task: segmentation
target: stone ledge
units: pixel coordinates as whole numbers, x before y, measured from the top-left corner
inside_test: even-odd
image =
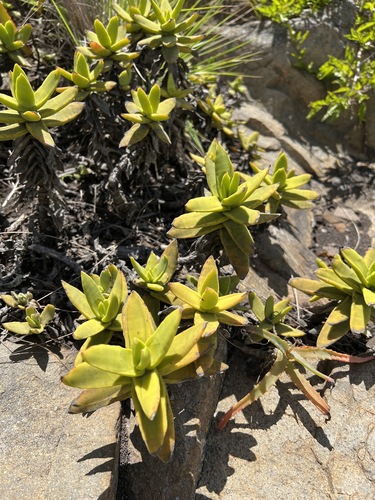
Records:
[[[0,345],[0,367],[1,371],[0,392],[0,460],[1,464],[0,489],[0,498],[34,500],[87,500],[91,499],[112,500],[116,497],[118,458],[118,435],[120,408],[119,403],[98,411],[86,418],[81,415],[69,415],[66,410],[78,391],[65,386],[60,382],[60,377],[65,374],[73,362],[76,353],[72,351],[64,351],[58,355],[41,350],[38,346],[30,346],[22,351],[18,344],[4,340]]]

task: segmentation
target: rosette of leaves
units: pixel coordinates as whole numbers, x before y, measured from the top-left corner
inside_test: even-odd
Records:
[[[139,13],[135,13],[134,8],[129,9],[133,13],[132,17],[145,33],[151,35],[139,41],[139,45],[146,45],[152,48],[156,48],[161,47],[163,56],[165,60],[168,64],[176,63],[181,53],[190,53],[193,49],[190,47],[203,39],[203,35],[187,36],[181,34],[187,30],[194,24],[198,17],[197,12],[188,17],[185,16],[181,17],[181,12],[185,4],[185,0],[177,0],[173,8],[169,0],[150,0],[155,18],[153,20]]]
[[[4,9],[4,11],[0,13],[0,54],[7,54],[10,59],[23,66],[29,66],[29,64],[23,55],[23,51],[29,51],[26,45],[31,35],[32,27],[30,24],[25,24],[20,28],[18,29],[15,24],[7,13],[3,6],[0,6],[0,10]]]
[[[76,49],[85,56],[94,59],[104,59],[106,62],[106,68],[108,70],[114,60],[120,63],[126,63],[133,60],[139,56],[139,52],[128,52],[124,50],[131,42],[129,38],[126,35],[126,28],[124,25],[120,25],[118,16],[113,16],[105,27],[99,19],[94,20],[94,27],[95,31],[87,31],[86,36],[89,41],[89,47],[80,46]]]
[[[46,305],[40,314],[35,308],[31,306],[25,308],[26,316],[26,322],[5,322],[2,326],[9,331],[16,334],[23,335],[39,334],[43,332],[47,324],[53,319],[55,312],[55,307],[51,304]]]
[[[233,112],[228,110],[227,109],[224,103],[224,97],[221,95],[216,96],[210,95],[204,101],[200,100],[198,101],[198,105],[205,114],[211,118],[211,125],[218,130],[222,130],[225,134],[229,136],[233,136],[234,134],[232,130],[233,122],[231,118]]]
[[[238,305],[246,296],[246,292],[240,293],[232,293],[225,295],[220,295],[220,290],[218,270],[214,259],[212,256],[208,258],[203,266],[195,288],[195,290],[181,283],[175,282],[168,285],[170,292],[178,299],[177,304],[183,307],[182,315],[185,319],[190,318],[194,318],[194,324],[207,323],[204,333],[204,337],[214,334],[217,330],[220,323],[232,326],[244,326],[247,322],[247,319],[229,310]],[[176,302],[172,299],[172,303]]]
[[[375,356],[361,357],[353,356],[336,352],[325,348],[301,346],[299,347],[260,327],[249,327],[249,330],[256,339],[268,340],[276,349],[276,355],[275,360],[272,366],[265,376],[254,386],[252,390],[230,409],[222,418],[218,425],[218,429],[222,430],[233,416],[261,397],[274,385],[284,372],[286,373],[296,387],[325,415],[329,415],[329,407],[322,397],[298,369],[297,364],[321,378],[327,382],[334,383],[333,379],[317,370],[311,361],[320,360],[333,360],[348,363],[362,363],[375,359]]]
[[[137,23],[134,17],[135,14],[140,15],[145,18],[151,20],[155,19],[155,14],[152,12],[150,0],[127,0],[125,3],[125,8],[124,8],[117,4],[112,4],[112,7],[120,18],[125,21],[126,31],[132,34],[132,41],[138,40],[140,37],[136,35],[138,32],[142,31],[142,27]]]
[[[273,296],[269,296],[264,305],[258,295],[254,292],[250,292],[248,295],[248,301],[253,312],[259,321],[258,328],[263,330],[270,331],[282,337],[300,337],[306,334],[302,331],[294,328],[282,322],[285,317],[293,308],[290,304],[290,299],[285,299],[276,303]]]
[[[133,257],[130,257],[131,262],[134,269],[136,271],[140,278],[135,280],[135,283],[141,287],[156,292],[164,292],[168,283],[176,270],[178,255],[178,250],[177,241],[173,240],[167,247],[159,258],[154,252],[151,252],[145,267],[141,266]]]
[[[21,293],[17,293],[12,291],[10,295],[8,294],[0,295],[0,298],[9,306],[13,308],[17,308],[21,310],[25,310],[28,305],[29,305],[33,298],[33,296],[31,292]]]
[[[243,129],[240,128],[237,133],[242,149],[251,156],[252,159],[260,159],[260,152],[264,152],[264,150],[258,146],[259,132],[255,131],[249,133]]]
[[[49,127],[57,127],[63,125],[76,118],[82,111],[84,104],[76,102],[72,102],[77,95],[78,89],[72,87],[56,97],[50,98],[56,89],[61,76],[60,70],[55,70],[50,73],[38,89],[34,91],[25,73],[19,65],[15,63],[14,70],[9,73],[11,96],[0,93],[0,103],[9,109],[0,111],[0,123],[9,124],[4,127],[0,127],[0,141],[13,140],[28,133],[44,145],[55,146],[54,141],[49,131]]]
[[[183,88],[179,88],[177,87],[172,73],[169,73],[167,78],[166,87],[162,86],[161,89],[161,96],[165,98],[175,98],[176,102],[176,109],[180,109],[193,110],[194,106],[189,102],[185,99],[193,92],[193,87]]]
[[[169,236],[177,238],[194,238],[214,232],[218,232],[225,251],[238,276],[242,278],[246,275],[249,269],[249,256],[252,252],[253,244],[253,239],[247,227],[266,222],[276,218],[279,214],[264,212],[264,204],[277,189],[277,184],[260,187],[268,172],[266,169],[241,183],[241,174],[235,171],[229,156],[220,144],[215,139],[210,147],[206,156],[204,169],[210,193],[206,196],[191,199],[185,206],[187,213],[175,218],[172,224],[172,229],[168,232]]]
[[[317,343],[319,347],[328,346],[341,338],[349,332],[366,334],[368,322],[375,319],[375,248],[370,248],[363,258],[352,248],[343,248],[334,258],[330,267],[321,260],[317,258],[318,270],[314,273],[319,280],[314,280],[302,278],[294,278],[289,281],[291,286],[311,296],[310,301],[326,298],[332,300],[332,310],[318,336]]]
[[[121,311],[127,296],[127,286],[125,278],[122,272],[113,265],[109,265],[99,276],[94,274],[90,276],[84,272],[81,273],[81,280],[83,292],[71,285],[63,281],[62,284],[67,295],[70,301],[73,305],[81,314],[85,321],[77,327],[73,334],[74,339],[85,339],[99,334],[107,339],[107,331],[121,331],[122,327],[121,322]]]
[[[135,123],[126,133],[120,143],[119,147],[127,147],[143,140],[149,133],[152,130],[162,142],[170,145],[171,141],[160,122],[169,120],[171,111],[173,110],[176,104],[176,99],[170,98],[160,102],[161,93],[159,85],[155,84],[148,94],[140,87],[136,90],[131,91],[133,101],[126,101],[125,106],[128,113],[120,114],[123,118]]]
[[[103,82],[98,80],[104,69],[105,63],[102,59],[96,62],[92,70],[90,70],[90,66],[85,56],[81,53],[77,51],[74,56],[74,62],[73,71],[69,72],[59,67],[62,76],[73,83],[78,88],[78,92],[76,96],[76,101],[83,101],[91,92],[101,93],[109,91],[116,86],[116,82],[110,81]],[[72,87],[59,87],[55,90],[60,93]]]
[[[140,431],[149,452],[165,462],[169,460],[173,451],[175,438],[173,415],[166,386],[169,383],[178,383],[184,380],[197,378],[194,362],[202,355],[202,349],[197,346],[204,329],[204,324],[192,327],[176,335],[181,317],[181,310],[177,309],[166,316],[159,326],[155,325],[153,318],[142,299],[136,292],[132,292],[127,301],[123,310],[123,330],[125,347],[110,345],[99,345],[91,347],[82,353],[83,362],[71,370],[62,380],[67,385],[85,389],[70,406],[71,413],[92,411],[116,401],[132,398]],[[210,367],[206,374],[210,374],[225,369],[225,365],[217,364]]]
[[[280,205],[283,205],[291,208],[300,209],[308,209],[312,208],[312,201],[320,196],[314,191],[306,189],[299,189],[311,180],[311,174],[295,175],[295,170],[288,170],[288,163],[286,155],[280,152],[273,169],[273,173],[266,176],[263,182],[268,185],[278,184],[278,188],[268,201],[266,206],[266,210],[272,212],[277,211]],[[259,173],[260,169],[253,163],[249,163],[254,173]],[[248,178],[245,174],[244,179]]]

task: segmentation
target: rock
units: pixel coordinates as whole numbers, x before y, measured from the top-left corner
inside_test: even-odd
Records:
[[[231,367],[225,381],[216,419],[211,428],[208,438],[207,451],[197,491],[196,500],[218,500],[222,498],[230,500],[241,500],[246,497],[264,499],[280,498],[359,499],[373,498],[375,494],[375,429],[373,419],[375,411],[375,384],[374,365],[370,363],[362,365],[342,366],[333,363],[328,371],[336,381],[336,386],[331,390],[323,390],[324,397],[330,406],[332,419],[328,421],[295,387],[288,378],[283,378],[261,398],[236,416],[220,434],[216,429],[217,421],[230,407],[250,390],[256,380],[246,376],[246,362],[243,356],[237,355],[230,362]],[[316,389],[323,387],[317,378],[313,378],[312,382]]]
[[[98,411],[86,418],[81,415],[69,415],[66,410],[78,391],[63,385],[59,378],[66,373],[73,363],[76,353],[67,350],[57,353],[50,352],[30,342],[29,346],[21,348],[16,344],[3,340],[0,346],[1,379],[0,388],[0,455],[1,459],[0,498],[33,500],[38,499],[58,500],[62,498],[87,500],[92,499],[111,500],[115,499],[118,459],[118,449],[117,438],[120,409],[119,403]]]

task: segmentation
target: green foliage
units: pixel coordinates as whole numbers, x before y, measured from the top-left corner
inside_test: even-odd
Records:
[[[0,4],[0,54],[6,54],[16,63],[22,66],[29,66],[29,64],[23,55],[30,53],[30,49],[26,45],[31,35],[32,27],[30,24],[24,24],[19,30],[11,18],[2,1]]]
[[[177,62],[181,52],[191,52],[191,46],[204,38],[200,35],[192,36],[183,35],[183,33],[191,27],[199,16],[195,13],[186,18],[181,12],[184,6],[185,0],[177,0],[172,8],[171,3],[167,0],[150,0],[154,15],[152,21],[149,16],[142,15],[141,11],[136,12],[136,7],[130,8],[133,18],[147,36],[139,41],[140,46],[146,45],[154,49],[160,47],[165,61],[169,64]]]
[[[140,277],[140,278],[134,281],[138,286],[149,289],[150,291],[159,292],[165,292],[167,283],[168,283],[176,270],[178,255],[178,250],[177,241],[173,240],[167,247],[159,258],[152,251],[148,259],[145,267],[142,267],[132,256],[130,259],[133,267]]]
[[[178,383],[184,380],[198,378],[194,362],[204,353],[199,344],[205,325],[201,324],[190,328],[176,335],[181,319],[181,310],[177,309],[166,316],[157,327],[145,304],[136,292],[132,292],[127,301],[123,311],[123,331],[125,347],[109,345],[98,345],[90,347],[82,353],[83,361],[72,369],[62,380],[67,385],[86,389],[71,405],[70,412],[75,413],[91,411],[116,401],[132,398],[141,433],[149,452],[157,456],[166,463],[172,455],[175,440],[173,415],[166,386],[167,383]],[[207,375],[226,369],[225,365],[218,363],[205,370]]]
[[[26,74],[19,65],[15,63],[14,70],[9,73],[11,96],[0,94],[0,103],[9,109],[0,111],[0,123],[9,124],[0,128],[0,141],[11,140],[29,133],[43,144],[53,147],[55,144],[48,127],[57,127],[63,125],[77,117],[83,109],[83,103],[72,102],[77,95],[78,89],[72,87],[61,95],[51,98],[57,87],[61,75],[59,70],[52,71],[37,90],[33,90]]]
[[[258,295],[254,292],[249,292],[248,297],[249,303],[252,310],[259,321],[259,325],[258,326],[259,330],[271,331],[279,336],[286,337],[300,337],[304,335],[303,331],[294,328],[284,323],[283,320],[288,313],[293,309],[290,305],[290,299],[285,299],[275,304],[274,297],[268,297],[264,305]]]
[[[21,293],[16,293],[12,291],[10,295],[8,294],[0,295],[0,297],[8,306],[22,310],[25,310],[28,305],[29,305],[33,298],[33,296],[31,292]]]
[[[79,325],[73,334],[74,339],[85,339],[100,334],[107,330],[112,331],[121,331],[121,311],[127,296],[127,286],[125,278],[122,272],[117,269],[114,265],[110,265],[99,276],[94,274],[90,276],[84,272],[81,273],[81,279],[83,292],[69,284],[65,282],[62,282],[65,291],[74,307],[80,312],[85,321]]]
[[[41,313],[36,311],[35,307],[31,306],[25,307],[26,317],[26,322],[5,322],[2,326],[9,331],[16,334],[23,335],[27,335],[38,334],[42,333],[45,329],[46,325],[53,319],[55,312],[55,307],[50,304],[44,307]]]
[[[100,93],[109,91],[116,86],[116,82],[110,81],[102,82],[98,80],[104,69],[105,65],[105,61],[101,59],[96,62],[92,70],[90,70],[90,66],[88,61],[82,53],[76,52],[74,56],[74,62],[73,71],[69,72],[61,68],[59,68],[61,75],[73,83],[78,88],[78,92],[76,96],[76,101],[82,101],[92,92]],[[55,90],[60,93],[72,87],[59,87]]]
[[[181,305],[183,318],[194,318],[194,324],[207,323],[204,332],[204,337],[214,334],[217,330],[220,323],[235,326],[242,326],[248,322],[245,318],[228,310],[233,308],[241,302],[246,295],[247,292],[224,295],[220,294],[220,287],[218,271],[214,258],[212,256],[208,258],[203,267],[195,288],[195,290],[181,283],[170,283],[168,287],[171,293],[168,297],[172,304]],[[174,297],[178,298],[177,302]]]
[[[268,18],[277,23],[285,23],[290,19],[298,16],[305,10],[309,10],[314,13],[322,9],[332,1],[330,0],[256,0],[256,3],[253,2],[255,10],[261,15]]]
[[[311,103],[308,118],[312,117],[324,108],[325,110],[322,121],[332,118],[337,119],[344,111],[349,109],[356,110],[358,116],[361,121],[365,120],[366,110],[366,102],[369,98],[370,91],[375,89],[375,62],[374,58],[375,48],[375,1],[364,3],[358,10],[354,26],[346,37],[350,41],[345,50],[345,57],[341,59],[331,56],[319,69],[317,76],[320,80],[328,79],[332,82],[333,90],[329,90],[325,98]]]
[[[332,300],[332,309],[321,331],[317,340],[318,347],[328,346],[341,338],[349,332],[366,334],[368,322],[375,319],[375,248],[370,248],[363,258],[354,250],[350,248],[344,248],[334,258],[330,269],[322,260],[317,259],[318,269],[315,273],[319,280],[313,280],[301,278],[294,278],[290,281],[290,285],[307,294],[312,296],[311,301],[326,298]]]
[[[311,174],[304,174],[296,176],[294,170],[288,170],[288,164],[286,155],[281,152],[274,166],[272,174],[267,174],[263,182],[266,185],[273,185],[278,184],[277,190],[270,198],[266,206],[266,211],[272,212],[276,212],[281,205],[297,209],[309,209],[313,207],[311,200],[315,200],[320,195],[313,191],[299,188],[311,180]],[[256,173],[262,172],[254,163],[250,163],[252,170]],[[247,175],[243,175],[246,180],[251,178]]]
[[[211,87],[209,96],[203,101],[201,100],[198,101],[198,105],[205,114],[211,118],[211,126],[219,130],[223,130],[224,133],[229,136],[233,136],[233,132],[231,129],[233,125],[233,121],[231,119],[232,111],[227,109],[224,103],[224,97],[221,95],[215,96],[215,86]]]
[[[172,224],[172,229],[168,232],[169,236],[179,238],[193,238],[214,232],[218,232],[225,251],[231,263],[240,277],[244,277],[249,269],[249,256],[252,251],[253,239],[247,227],[273,220],[278,214],[264,212],[264,203],[277,191],[277,184],[260,187],[268,172],[264,170],[242,183],[240,173],[236,172],[228,155],[222,146],[214,139],[205,158],[205,172],[210,195],[191,199],[185,206],[187,213],[175,218]]]
[[[125,50],[130,43],[130,39],[126,35],[126,26],[120,25],[118,16],[113,16],[105,27],[100,20],[96,19],[94,23],[94,27],[95,31],[87,31],[86,36],[89,41],[89,47],[80,46],[76,49],[87,57],[95,59],[104,59],[107,63],[107,67],[112,65],[113,61],[116,61],[120,63],[127,63],[133,60],[139,56],[139,52],[129,52]]]
[[[148,95],[140,86],[137,91],[133,90],[131,92],[133,100],[125,103],[125,107],[128,112],[120,115],[125,119],[135,123],[126,133],[120,143],[120,147],[126,147],[134,144],[144,139],[151,130],[156,133],[157,137],[163,142],[170,145],[171,141],[160,122],[169,120],[171,111],[173,110],[176,104],[176,98],[170,98],[160,102],[161,92],[159,85],[155,83]]]

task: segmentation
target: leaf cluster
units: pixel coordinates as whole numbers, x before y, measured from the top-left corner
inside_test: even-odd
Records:
[[[367,326],[370,320],[375,320],[375,248],[370,248],[362,258],[353,248],[343,248],[334,258],[330,267],[321,260],[317,259],[319,268],[315,273],[319,280],[313,280],[302,278],[294,278],[290,280],[291,286],[311,296],[311,301],[326,298],[331,300],[332,310],[318,336],[317,343],[319,347],[328,346],[341,338],[349,332],[366,334]]]

